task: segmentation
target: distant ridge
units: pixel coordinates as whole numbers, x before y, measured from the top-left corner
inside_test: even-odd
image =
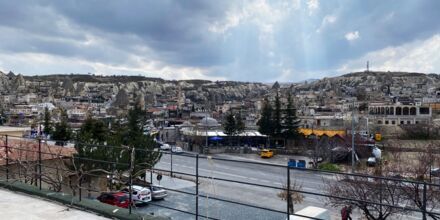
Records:
[[[165,82],[165,80],[158,78],[149,77],[141,76],[133,76],[115,75],[103,76],[99,75],[79,74],[56,74],[54,75],[46,75],[26,76],[23,77],[27,80],[33,81],[42,80],[48,81],[59,80],[70,78],[74,82],[85,82],[108,83],[113,83],[118,82],[125,83],[129,82],[148,81],[161,82]]]
[[[426,73],[408,72],[399,72],[381,71],[365,71],[361,72],[354,72],[345,74],[340,77],[347,77],[366,76],[377,76],[381,75],[388,74],[394,77],[394,76],[403,77],[415,77],[427,75],[438,75],[434,73]]]
[[[159,82],[163,83],[168,82],[174,83],[179,82],[185,82],[198,85],[202,84],[215,83],[240,84],[252,83],[272,85],[276,82],[267,83],[255,82],[247,82],[227,80],[223,81],[215,81],[200,79],[172,80],[166,80],[161,78],[129,75],[105,75],[83,74],[49,74],[47,75],[23,75],[24,79],[31,81],[46,81],[63,80],[69,77],[74,82],[114,83],[117,82],[123,83],[132,82],[146,81]],[[432,78],[440,78],[438,74],[432,73],[404,72],[375,71],[374,71],[363,71],[359,72],[353,72],[341,75],[340,76],[326,77],[319,79],[308,79],[296,82],[279,82],[280,85],[284,86],[294,84],[311,84],[316,83],[322,80],[334,79],[338,78],[363,77],[369,76],[376,77],[421,77],[428,76]],[[7,74],[1,71],[0,72],[1,75],[5,75],[9,77],[15,77],[15,74],[11,71]]]

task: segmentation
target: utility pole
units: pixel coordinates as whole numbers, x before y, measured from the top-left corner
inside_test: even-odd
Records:
[[[208,112],[207,108],[208,106],[206,103],[205,108],[205,151],[209,150],[208,149]]]
[[[354,141],[355,141],[354,137],[355,133],[354,129],[355,125],[354,126],[355,121],[354,123],[355,118],[354,116],[355,102],[353,97],[352,115],[352,124],[351,122],[352,126],[351,130],[352,140],[352,173],[354,173],[355,167],[355,146]]]
[[[317,138],[318,138],[314,133],[315,116],[314,112],[312,116],[313,117],[312,122],[312,131],[311,135],[313,142],[312,142],[315,146],[314,145],[313,164],[313,168],[316,169],[317,169],[318,157],[318,145]]]
[[[366,128],[368,137],[370,137],[369,126],[369,117],[367,114],[366,121]]]

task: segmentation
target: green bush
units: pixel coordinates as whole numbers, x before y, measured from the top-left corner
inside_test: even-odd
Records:
[[[328,163],[327,161],[327,163],[323,163],[318,165],[318,169],[320,170],[336,172],[340,172],[341,170],[341,168],[337,165],[332,163]]]

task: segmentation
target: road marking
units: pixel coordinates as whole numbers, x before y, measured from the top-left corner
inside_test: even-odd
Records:
[[[273,186],[283,186],[285,180],[275,181],[273,181],[240,175],[214,170],[209,169],[199,168],[199,172],[200,171],[206,172],[208,176],[212,177],[212,174],[214,174],[233,177],[242,179],[246,180],[250,180],[249,184],[250,183],[268,183],[272,185]],[[317,188],[313,188],[309,187],[307,188],[308,190],[309,188],[311,192],[317,191],[315,190],[320,189],[325,185],[321,180],[310,180],[302,179],[298,182],[302,185],[317,185]],[[293,173],[297,175],[292,178],[295,179],[299,179],[303,176],[307,176],[309,177],[313,174],[305,173],[301,173]],[[183,164],[173,163],[175,166],[180,168],[195,169],[195,167],[188,166]],[[315,176],[318,177],[329,179],[333,179],[326,176]],[[169,165],[171,165],[171,163],[165,162],[161,162],[161,163]],[[233,171],[234,170],[227,168],[223,168],[225,169]],[[164,169],[169,169],[169,167],[165,167]],[[258,174],[262,173],[261,171],[256,174]],[[214,178],[217,176],[213,176]],[[265,175],[268,176],[268,174]]]

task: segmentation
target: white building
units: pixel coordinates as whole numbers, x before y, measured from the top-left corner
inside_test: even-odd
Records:
[[[369,106],[369,118],[372,119],[374,124],[381,125],[393,125],[410,124],[429,123],[432,117],[432,108],[428,106],[416,105],[398,105],[374,104]]]

